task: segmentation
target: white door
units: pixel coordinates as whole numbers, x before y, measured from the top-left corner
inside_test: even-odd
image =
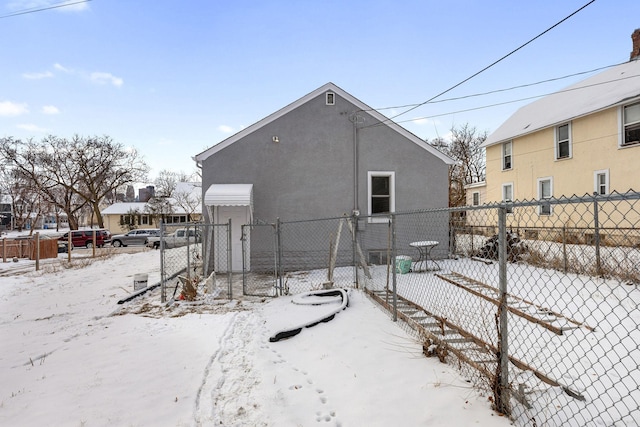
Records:
[[[220,206],[216,208],[218,212],[216,223],[220,224],[227,223],[231,218],[231,239],[232,261],[232,272],[241,272],[243,267],[242,258],[242,225],[249,223],[249,206]],[[221,265],[216,269],[219,271],[226,271],[226,265]],[[249,269],[248,260],[247,256],[246,264],[246,268]]]

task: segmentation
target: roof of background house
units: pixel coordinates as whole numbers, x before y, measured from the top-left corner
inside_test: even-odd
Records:
[[[486,147],[557,125],[640,98],[640,60],[637,59],[615,66],[553,94],[547,96],[520,108],[494,132],[488,136],[483,145]]]
[[[353,104],[359,109],[366,112],[381,122],[384,122],[387,126],[413,142],[443,161],[447,164],[454,164],[455,161],[420,138],[362,102],[334,84],[328,83],[259,121],[202,152],[192,158],[199,163],[205,160],[212,155],[257,130],[283,116],[307,102],[328,91],[332,91],[342,98]]]

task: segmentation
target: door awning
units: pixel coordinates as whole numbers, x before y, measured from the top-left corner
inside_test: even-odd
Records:
[[[206,206],[249,206],[252,210],[252,194],[253,184],[212,184],[205,193],[204,202]]]

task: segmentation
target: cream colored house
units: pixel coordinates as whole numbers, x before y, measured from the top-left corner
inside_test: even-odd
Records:
[[[201,188],[200,183],[188,183],[182,182],[177,184],[173,194],[175,195],[167,200],[171,206],[171,214],[153,215],[149,203],[143,202],[121,202],[112,204],[101,211],[105,227],[113,234],[125,233],[131,229],[159,228],[162,220],[168,225],[178,225],[182,223],[200,221],[202,217]]]
[[[610,68],[580,82],[521,108],[488,137],[484,145],[486,149],[486,202],[515,201],[542,201],[539,205],[512,209],[507,222],[532,227],[593,227],[593,214],[589,213],[589,207],[566,209],[543,203],[544,199],[599,194],[623,193],[632,189],[640,192],[640,28],[633,33],[633,50],[630,61]],[[607,218],[612,224],[625,221],[629,224],[638,224],[627,216],[632,213],[613,210]],[[468,188],[469,198],[477,189]]]

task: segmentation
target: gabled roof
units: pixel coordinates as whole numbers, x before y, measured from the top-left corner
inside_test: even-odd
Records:
[[[613,67],[555,93],[520,108],[495,131],[486,140],[482,146],[486,147],[557,125],[640,98],[640,60],[636,59]]]
[[[250,126],[204,151],[196,155],[193,159],[198,163],[200,163],[209,157],[248,135],[268,124],[283,116],[327,91],[331,91],[353,104],[359,109],[365,111],[379,121],[384,122],[387,126],[418,145],[447,164],[454,164],[455,161],[401,126],[391,121],[385,116],[370,107],[332,83],[328,83]]]

